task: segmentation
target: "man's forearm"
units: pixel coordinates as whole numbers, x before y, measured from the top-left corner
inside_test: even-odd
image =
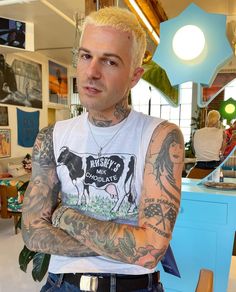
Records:
[[[60,228],[64,230],[69,234],[87,246],[92,250],[99,254],[119,261],[144,266],[147,268],[152,268],[156,266],[157,262],[161,259],[164,254],[169,242],[168,238],[162,238],[163,241],[156,245],[160,247],[160,248],[155,247],[150,243],[148,237],[147,239],[145,228],[111,222],[97,220],[86,216],[73,209],[69,208],[59,215],[60,218],[58,222]]]
[[[30,238],[27,243],[27,247],[31,250],[45,253],[58,255],[65,256],[77,257],[94,256],[99,255],[93,251],[77,240],[68,234],[63,231],[58,229],[51,226],[45,226],[45,228],[35,231],[31,234]]]

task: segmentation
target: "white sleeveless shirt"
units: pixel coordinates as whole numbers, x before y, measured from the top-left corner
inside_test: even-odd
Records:
[[[91,217],[104,221],[113,221],[120,223],[138,225],[138,212],[142,186],[146,153],[153,131],[164,120],[145,115],[132,110],[127,118],[120,123],[110,127],[97,127],[89,123],[87,113],[72,119],[57,122],[54,127],[53,136],[54,152],[57,165],[57,172],[61,185],[61,189],[62,201],[64,205],[68,205]],[[137,265],[128,264],[105,257],[101,256],[89,257],[69,257],[52,255],[49,267],[49,272],[56,273],[105,273],[128,274],[142,274],[149,273],[153,271]],[[103,147],[101,156],[98,155],[101,146]]]
[[[223,138],[223,129],[219,129],[214,127],[205,127],[196,131],[194,135],[194,147],[196,159],[196,161],[219,161],[220,159],[220,150],[222,146]]]

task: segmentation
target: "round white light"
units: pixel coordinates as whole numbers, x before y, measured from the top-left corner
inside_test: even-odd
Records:
[[[200,28],[194,25],[186,25],[179,29],[175,34],[173,38],[172,45],[174,51],[177,56],[181,59],[188,61],[192,60],[198,57],[202,52],[204,48],[205,44],[205,38],[203,33]]]

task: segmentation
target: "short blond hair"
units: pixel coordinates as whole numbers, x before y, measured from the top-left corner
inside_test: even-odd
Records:
[[[219,125],[220,117],[221,117],[219,112],[216,110],[213,110],[209,111],[209,112],[207,116],[207,126],[210,127],[218,127]]]
[[[110,7],[106,7],[99,10],[91,12],[85,19],[82,29],[81,38],[82,39],[85,28],[89,23],[96,26],[106,26],[114,28],[120,31],[127,32],[132,34],[132,60],[131,64],[133,69],[142,65],[143,58],[146,50],[146,34],[135,15],[127,9],[111,6]]]

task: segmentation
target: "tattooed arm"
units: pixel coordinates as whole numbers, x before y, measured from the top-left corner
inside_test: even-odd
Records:
[[[30,182],[25,194],[22,215],[22,233],[25,244],[31,250],[52,254],[72,256],[81,256],[96,255],[91,250],[64,232],[52,226],[51,221],[51,216],[58,204],[58,195],[60,188],[60,183],[57,176],[56,169],[56,165],[53,150],[53,126],[45,128],[38,134],[33,150],[32,161],[32,174]]]
[[[139,209],[139,226],[133,226],[111,222],[97,220],[84,215],[73,209],[59,210],[55,212],[53,221],[62,229],[84,244],[89,248],[99,254],[124,262],[140,265],[149,268],[154,268],[165,253],[169,243],[179,208],[181,188],[181,179],[183,166],[184,148],[183,137],[178,127],[169,123],[165,123],[158,126],[154,132],[147,151],[144,174],[144,178],[141,201]]]

